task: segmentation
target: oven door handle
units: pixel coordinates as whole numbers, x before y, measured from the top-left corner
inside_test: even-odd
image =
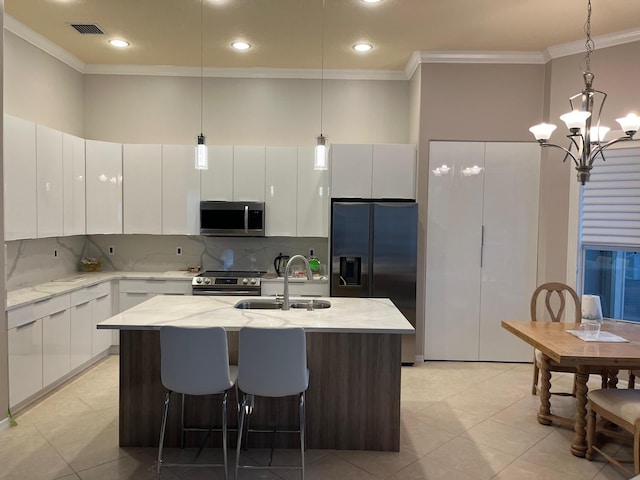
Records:
[[[261,295],[259,290],[226,290],[222,291],[218,290],[195,290],[191,293],[194,295],[211,296],[259,296]]]

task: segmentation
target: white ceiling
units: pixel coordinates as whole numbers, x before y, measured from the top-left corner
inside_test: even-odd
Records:
[[[324,61],[324,69],[403,70],[414,51],[495,51],[541,52],[552,46],[584,39],[583,27],[586,17],[586,0],[384,0],[371,6],[359,0],[204,0],[203,33],[205,66],[223,68],[269,68],[318,69]],[[4,0],[5,13],[69,52],[87,65],[148,65],[201,66],[201,0]],[[592,35],[597,36],[640,28],[640,0],[593,0]],[[81,35],[70,27],[69,23],[96,23],[107,35]],[[374,50],[365,54],[356,54],[350,47],[359,40],[373,44]],[[132,44],[127,50],[114,49],[105,41],[115,37],[124,38]],[[253,44],[253,49],[238,53],[229,46],[232,41],[241,39]]]

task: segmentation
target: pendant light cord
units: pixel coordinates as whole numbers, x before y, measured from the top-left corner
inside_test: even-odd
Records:
[[[201,93],[201,136],[203,133],[203,92],[204,76],[203,72],[204,68],[203,64],[204,62],[204,5],[204,0],[201,0],[201,50],[200,54],[201,60]]]
[[[323,131],[323,109],[324,87],[324,43],[325,39],[324,24],[324,16],[325,0],[322,0],[321,25],[321,101],[320,124],[320,134],[322,137]]]

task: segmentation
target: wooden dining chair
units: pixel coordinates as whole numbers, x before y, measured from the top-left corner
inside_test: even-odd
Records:
[[[544,299],[544,310],[552,322],[561,322],[566,309],[568,301],[573,303],[573,322],[580,323],[581,319],[581,307],[580,300],[576,292],[570,286],[563,283],[555,282],[551,282],[540,285],[535,290],[531,298],[530,307],[531,321],[542,321],[538,318],[539,304],[542,298]],[[535,395],[539,393],[540,387],[538,386],[540,369],[542,362],[542,353],[539,349],[534,349],[532,394]],[[554,361],[550,361],[549,372],[576,373],[576,366],[563,365]],[[590,372],[602,375],[602,387],[606,388],[608,377],[608,372],[604,369],[595,368]],[[572,392],[549,392],[554,395],[575,396],[575,380]],[[568,420],[562,423],[572,424],[572,420]]]
[[[557,282],[549,282],[538,286],[532,295],[530,303],[530,309],[531,321],[539,321],[538,317],[539,305],[541,296],[544,296],[544,312],[546,312],[552,322],[558,322],[562,320],[567,304],[567,296],[574,303],[574,322],[579,323],[581,319],[581,310],[579,298],[573,288],[565,284]],[[539,349],[534,349],[532,394],[535,395],[539,393],[539,374],[542,361],[542,353]],[[555,372],[576,373],[576,367],[564,366],[552,361],[551,364],[551,371]],[[565,395],[575,395],[575,385],[574,390],[570,393],[555,392],[554,394]]]
[[[589,403],[589,412],[587,432],[587,442],[588,446],[586,456],[588,460],[593,460],[594,452],[598,452],[606,459],[630,475],[640,475],[640,390],[608,389],[589,391],[588,397]],[[617,439],[627,443],[630,439],[625,437],[621,429],[632,435],[633,451],[633,472],[624,466],[620,460],[610,455],[596,444],[596,440],[607,438]],[[597,415],[607,422],[596,423]],[[612,428],[612,422],[616,428]]]

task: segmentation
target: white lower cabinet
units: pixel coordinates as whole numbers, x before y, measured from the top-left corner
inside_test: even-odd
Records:
[[[184,280],[160,280],[124,279],[119,281],[119,311],[122,312],[139,304],[159,294],[164,295],[192,295],[192,289],[190,279]]]
[[[43,386],[43,368],[42,319],[35,319],[9,329],[8,334],[9,385],[9,404],[11,408],[41,390]]]
[[[101,283],[86,287],[71,293],[71,358],[71,368],[73,369],[110,348],[112,344],[112,330],[100,330],[96,329],[96,324],[113,316],[111,289],[111,281]]]
[[[43,367],[43,387],[46,387],[70,372],[71,325],[70,320],[70,311],[67,307],[66,309],[47,316],[43,317],[42,321]]]
[[[119,294],[119,308],[120,312],[125,311],[151,298],[157,294],[142,292],[122,292],[122,290]]]
[[[112,334],[111,330],[99,330],[95,327],[98,323],[111,317],[112,315],[112,309],[110,292],[98,297],[91,301],[92,311],[92,356],[95,356],[110,348],[112,341]]]
[[[63,379],[76,369],[107,351],[116,342],[111,329],[97,329],[97,324],[111,317],[114,313],[111,280],[7,310],[9,382],[9,406],[14,407],[35,396]],[[191,280],[120,280],[119,309],[123,311],[157,294],[174,295],[191,295]]]
[[[70,367],[72,370],[83,364],[92,358],[92,305],[90,300],[88,300],[76,305],[72,305],[70,313]]]

